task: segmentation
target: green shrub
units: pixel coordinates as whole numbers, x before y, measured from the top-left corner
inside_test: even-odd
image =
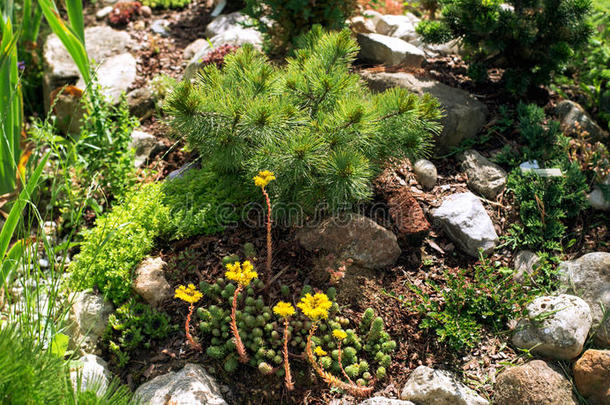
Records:
[[[315,24],[329,30],[339,30],[345,27],[345,22],[356,10],[357,0],[323,0],[319,1],[303,0],[246,0],[245,13],[252,17],[258,30],[263,33],[265,40],[265,49],[272,54],[283,54],[287,51],[293,49],[297,44],[299,37],[309,32]]]
[[[318,26],[303,41],[305,47],[297,51],[285,68],[277,69],[249,45],[226,57],[226,65],[221,71],[215,66],[204,67],[197,82],[182,81],[176,88],[167,102],[176,133],[183,134],[192,148],[197,150],[219,177],[235,184],[256,198],[261,198],[251,179],[260,170],[274,171],[278,181],[269,186],[275,203],[296,204],[311,209],[317,204],[326,203],[330,209],[360,202],[372,196],[371,181],[389,159],[403,157],[414,158],[428,153],[431,135],[439,131],[438,119],[440,115],[437,100],[427,95],[419,97],[403,89],[396,88],[373,96],[360,83],[358,76],[349,72],[358,49],[349,32],[324,34]]]
[[[104,341],[115,361],[119,367],[124,367],[130,359],[130,354],[137,348],[143,348],[150,349],[152,342],[165,338],[176,328],[171,325],[169,317],[165,314],[157,311],[145,304],[132,299],[117,309],[115,313],[110,315],[108,325],[104,335]]]
[[[511,0],[507,1],[493,0],[441,0],[442,14],[440,21],[422,21],[416,30],[429,42],[444,42],[452,38],[459,38],[462,42],[470,64],[470,75],[477,81],[487,79],[487,68],[504,68],[503,80],[510,93],[520,95],[537,85],[548,83],[553,73],[573,56],[574,51],[585,44],[590,33],[590,27],[585,20],[590,9],[590,0]]]

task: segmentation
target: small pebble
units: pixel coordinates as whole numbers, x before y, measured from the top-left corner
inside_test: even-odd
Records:
[[[142,6],[140,10],[141,15],[146,18],[151,17],[152,15],[152,11],[150,7],[148,6]]]
[[[104,19],[113,9],[113,7],[111,6],[107,6],[97,11],[96,16],[97,19],[100,20]]]
[[[434,164],[428,160],[424,159],[419,159],[414,165],[413,169],[417,180],[424,189],[431,189],[435,186],[438,177],[436,168]]]

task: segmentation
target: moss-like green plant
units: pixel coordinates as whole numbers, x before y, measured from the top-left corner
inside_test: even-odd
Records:
[[[177,8],[182,8],[186,6],[192,2],[192,0],[143,0],[142,3],[143,5],[148,6],[152,8],[161,8],[165,9],[172,8],[172,9]]]

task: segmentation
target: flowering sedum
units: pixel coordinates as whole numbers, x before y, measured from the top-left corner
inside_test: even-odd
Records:
[[[318,346],[314,349],[314,353],[318,356],[320,357],[328,355],[327,354],[327,352],[323,350],[320,346]]]
[[[188,303],[193,304],[199,301],[203,297],[202,293],[197,290],[193,284],[188,284],[188,286],[186,287],[182,285],[178,286],[178,287],[175,291],[175,297],[184,301]]]
[[[263,188],[268,185],[269,182],[276,179],[274,172],[273,172],[266,170],[264,171],[260,171],[258,175],[253,178],[254,182],[257,187],[259,187]]]
[[[249,285],[252,279],[257,278],[258,276],[257,272],[253,270],[254,268],[250,261],[244,261],[243,263],[237,262],[230,264],[226,265],[227,270],[225,274],[227,278],[236,282],[241,286],[245,287]]]
[[[332,333],[335,338],[341,341],[347,337],[347,333],[344,331],[340,329],[334,329]]]
[[[286,318],[292,315],[296,312],[294,307],[289,303],[282,301],[281,301],[273,307],[273,312],[277,315],[283,318]]]
[[[308,292],[301,300],[301,302],[297,305],[307,317],[314,321],[328,318],[328,312],[332,305],[332,303],[329,299],[327,295],[322,293],[317,293],[313,296]]]

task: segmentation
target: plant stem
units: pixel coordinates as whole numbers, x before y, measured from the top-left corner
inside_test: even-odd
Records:
[[[236,347],[239,357],[240,362],[245,363],[249,360],[247,355],[237,327],[236,318],[236,311],[238,295],[243,287],[239,284],[234,293],[232,304],[231,321],[231,327],[235,340]]]
[[[285,380],[286,388],[290,391],[294,389],[294,385],[291,374],[290,365],[288,359],[288,318],[284,318],[284,333],[283,350],[284,362],[285,376]]]
[[[339,366],[343,374],[347,379],[350,383],[350,384],[354,384],[354,383],[351,379],[346,373],[342,364],[342,354],[341,341],[339,341],[338,344],[338,360]]]
[[[198,351],[202,351],[202,347],[196,342],[194,340],[190,333],[190,321],[193,313],[194,307],[195,306],[191,303],[189,308],[189,312],[187,316],[185,325],[186,337],[189,343],[193,349]]]
[[[267,206],[267,220],[266,224],[267,232],[267,258],[266,265],[265,288],[265,294],[268,298],[269,294],[270,282],[271,278],[272,256],[272,238],[271,231],[272,221],[271,217],[272,213],[272,209],[270,199],[268,194],[264,187],[262,187],[262,192],[265,198]]]

